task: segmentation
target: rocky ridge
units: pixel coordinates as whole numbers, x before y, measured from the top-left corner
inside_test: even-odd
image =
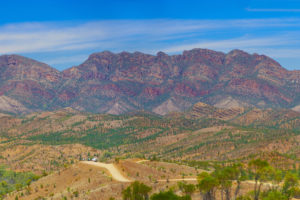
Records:
[[[240,50],[233,50],[227,54],[205,49],[194,49],[189,51],[185,51],[179,55],[168,55],[160,51],[155,55],[144,54],[139,52],[130,53],[126,52],[114,53],[106,51],[92,54],[85,62],[78,66],[72,67],[61,72],[47,65],[31,59],[16,55],[6,55],[0,56],[0,99],[1,103],[0,110],[7,113],[27,113],[37,111],[54,110],[66,107],[71,107],[78,110],[99,113],[119,114],[139,110],[144,110],[163,115],[173,112],[178,112],[190,109],[192,105],[200,101],[221,108],[251,107],[266,108],[293,108],[298,112],[300,103],[300,70],[288,71],[274,60],[264,55],[249,54]]]

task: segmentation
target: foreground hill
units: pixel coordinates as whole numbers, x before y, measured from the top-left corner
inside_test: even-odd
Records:
[[[183,113],[174,113],[164,117],[143,112],[139,112],[122,115],[98,114],[83,113],[69,108],[51,112],[33,113],[23,117],[15,117],[8,115],[1,116],[0,121],[1,145],[2,151],[0,158],[4,163],[13,163],[14,159],[22,161],[23,166],[36,168],[32,161],[39,159],[32,156],[44,156],[38,149],[41,148],[46,155],[51,149],[42,147],[46,145],[62,145],[79,144],[101,150],[95,154],[100,154],[106,151],[110,152],[107,156],[112,157],[121,155],[127,157],[149,157],[156,156],[169,160],[196,160],[204,161],[208,160],[221,161],[232,159],[244,159],[265,152],[275,152],[286,156],[299,157],[300,153],[299,148],[300,113],[292,110],[282,109],[274,110],[270,109],[244,108],[227,109],[213,107],[203,103],[197,103],[190,111]],[[78,159],[82,153],[81,147],[74,146],[72,157]],[[64,153],[56,153],[50,160],[57,162],[57,156]],[[63,149],[56,148],[56,152],[63,152]],[[48,161],[45,165],[52,162]],[[15,155],[10,157],[7,155]]]
[[[53,173],[45,176],[23,188],[6,195],[4,199],[12,200],[17,198],[26,200],[37,199],[89,199],[101,200],[114,199],[121,200],[123,192],[134,180],[150,186],[151,191],[147,193],[153,194],[162,191],[169,191],[170,189],[179,195],[183,195],[184,191],[188,191],[182,189],[181,185],[192,184],[198,184],[197,175],[201,174],[214,173],[213,169],[210,171],[203,170],[196,167],[190,167],[186,165],[157,161],[134,159],[127,159],[109,164],[88,161],[78,162]],[[241,172],[247,176],[240,182],[238,188],[236,181],[232,181],[230,187],[230,196],[233,195],[237,187],[239,192],[238,196],[243,195],[247,195],[254,187],[256,181],[250,180],[245,168],[240,168]],[[101,165],[109,165],[116,169],[120,175],[127,178],[129,182],[118,181],[110,170]],[[193,189],[188,193],[191,197],[190,199],[203,199],[203,193]],[[261,187],[262,190],[266,191],[276,184],[272,182],[265,182]],[[214,192],[215,199],[224,199],[224,194],[219,188]],[[221,170],[219,167],[215,170]]]
[[[198,101],[189,111],[173,113],[163,116],[147,112],[135,112],[119,115],[87,113],[68,108],[52,111],[32,113],[24,116],[15,116],[7,114],[0,114],[0,166],[6,166],[9,172],[5,177],[11,189],[7,191],[5,182],[1,184],[2,197],[9,199],[36,199],[109,199],[111,196],[121,200],[121,191],[130,183],[119,182],[110,177],[105,169],[85,161],[96,157],[102,162],[114,162],[122,175],[127,179],[140,181],[152,187],[153,193],[171,188],[175,189],[177,193],[181,194],[176,183],[184,177],[196,184],[196,175],[203,171],[212,171],[218,166],[225,166],[237,161],[245,164],[256,158],[261,158],[268,161],[276,168],[297,173],[300,165],[299,161],[300,153],[299,145],[300,141],[300,113],[289,109],[261,109],[249,107],[243,108],[218,108]],[[253,181],[242,183],[241,193],[245,195],[253,186]],[[12,178],[16,171],[20,178],[22,185],[15,185]],[[34,174],[44,176],[37,181],[31,182],[36,179]],[[191,198],[200,199],[199,193],[194,193]],[[27,177],[34,177],[28,183]],[[146,158],[152,162],[143,162]],[[14,190],[20,190],[8,194]]]
[[[70,166],[52,174],[42,178],[30,185],[32,189],[29,193],[25,190],[20,192],[15,192],[8,195],[6,199],[13,199],[17,196],[25,200],[48,198],[53,199],[93,199],[106,200],[112,197],[117,199],[121,199],[123,189],[127,187],[131,183],[126,183],[115,180],[112,177],[105,168],[101,168],[94,165],[96,163],[87,164],[84,162],[78,162]],[[204,171],[190,167],[171,163],[159,162],[155,161],[151,162],[146,161],[146,162],[137,163],[136,160],[128,159],[115,164],[118,169],[127,177],[131,180],[136,180],[141,181],[149,185],[153,188],[153,192],[157,192],[163,189],[176,186],[178,184],[174,181],[166,182],[167,178],[182,179],[182,174],[185,174],[185,178],[196,177],[197,173]],[[191,181],[194,183],[197,181]]]
[[[9,113],[26,113],[45,110],[55,110],[66,107],[71,107],[79,110],[100,113],[120,114],[137,110],[147,110],[161,115],[186,110],[199,101],[205,102],[220,108],[252,107],[265,108],[292,108],[299,111],[300,101],[300,71],[289,71],[280,66],[275,60],[263,55],[251,54],[238,50],[233,50],[227,54],[204,49],[194,49],[189,51],[184,51],[183,54],[170,56],[162,52],[154,56],[138,52],[132,53],[123,52],[116,54],[107,51],[93,54],[82,64],[60,72],[45,64],[23,57],[15,55],[6,56],[0,56],[0,110]]]

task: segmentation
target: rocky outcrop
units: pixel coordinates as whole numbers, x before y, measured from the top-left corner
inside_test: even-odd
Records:
[[[14,112],[28,112],[42,110],[53,110],[64,107],[70,107],[84,111],[117,114],[138,110],[146,110],[165,115],[170,112],[187,110],[195,103],[201,101],[222,108],[247,106],[263,108],[276,107],[292,108],[300,104],[300,71],[289,71],[280,66],[277,62],[267,56],[255,54],[249,54],[240,50],[233,50],[227,54],[205,49],[194,49],[189,51],[185,51],[180,55],[174,55],[170,56],[162,52],[152,55],[145,54],[138,52],[132,53],[124,52],[116,54],[108,51],[93,54],[82,64],[60,72],[45,64],[18,55],[0,56],[0,96],[14,100],[26,109],[11,110]]]

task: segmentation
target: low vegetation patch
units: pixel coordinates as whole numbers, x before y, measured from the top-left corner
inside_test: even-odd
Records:
[[[39,176],[36,175],[30,172],[15,172],[6,168],[5,166],[0,166],[0,199],[3,199],[6,194],[11,192],[15,190],[19,190],[23,188],[24,187],[29,187],[32,181],[35,181],[39,179]]]

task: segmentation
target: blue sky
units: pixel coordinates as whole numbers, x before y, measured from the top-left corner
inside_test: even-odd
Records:
[[[183,1],[169,0],[110,0],[105,1],[99,0],[38,0],[14,1],[1,1],[0,12],[0,54],[19,54],[33,58],[46,63],[60,70],[82,63],[92,53],[107,50],[115,52],[127,51],[131,52],[138,51],[155,54],[159,51],[163,51],[169,54],[177,54],[193,48],[206,48],[226,52],[235,49],[241,49],[253,53],[265,54],[279,61],[287,69],[300,69],[300,0],[204,0],[187,0]]]

